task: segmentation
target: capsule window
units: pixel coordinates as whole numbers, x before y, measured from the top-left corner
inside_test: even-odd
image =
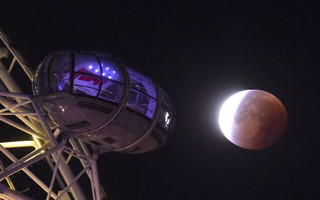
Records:
[[[163,97],[163,103],[165,106],[171,110],[173,110],[173,107],[170,99],[166,93],[166,91],[165,93],[162,89]]]
[[[124,83],[124,78],[120,69],[115,62],[112,62],[104,59],[100,59],[102,71],[102,77],[105,78],[119,82]]]
[[[131,83],[131,87],[155,99],[156,99],[156,91],[154,86],[151,80],[145,76],[129,68],[127,68],[130,77]]]
[[[100,84],[100,77],[97,77],[97,76],[80,73],[75,73],[74,75],[73,92],[78,94],[82,94],[92,96],[97,96],[98,91]]]
[[[104,78],[102,79],[102,83],[101,90],[99,96],[100,98],[108,100],[112,102],[119,103],[120,103],[120,101],[124,92],[123,85],[117,82],[110,80],[106,78]]]
[[[136,90],[132,89],[131,88],[129,99],[127,104],[127,108],[128,107],[142,114],[151,119],[153,117],[156,107],[156,100]]]
[[[70,73],[52,73],[50,76],[50,86],[51,90],[55,92],[59,91],[63,91],[70,92]]]
[[[46,56],[41,64],[40,64],[35,73],[34,82],[33,81],[34,92],[39,95],[41,94],[45,94],[50,92],[49,83],[49,69],[53,56],[51,55],[47,56]]]
[[[39,68],[38,73],[42,74],[43,73],[49,73],[49,69],[51,64],[51,61],[53,57],[53,55],[49,55],[47,56],[46,56],[41,64],[38,68],[38,70]]]
[[[170,127],[172,121],[173,115],[169,110],[164,107],[162,107],[160,111],[160,117],[159,115],[158,125],[166,131],[168,131]]]
[[[71,58],[71,54],[69,53],[59,53],[55,55],[51,63],[50,73],[63,72],[71,72],[72,68]]]
[[[91,74],[99,76],[101,76],[101,69],[98,61],[96,57],[94,56],[87,55],[83,55],[75,54],[75,62],[74,71],[84,73]]]
[[[48,74],[36,74],[36,77],[35,77],[33,85],[34,89],[34,90],[38,95],[43,94],[49,93],[50,91],[48,83],[48,78],[49,78]]]

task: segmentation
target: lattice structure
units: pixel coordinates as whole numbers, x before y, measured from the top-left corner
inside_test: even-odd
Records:
[[[14,68],[22,69],[24,76],[20,79],[32,81],[34,74],[21,55],[16,49],[11,46],[10,42],[4,33],[0,29],[0,37],[2,42],[0,49],[0,121],[14,128],[17,133],[28,139],[10,140],[6,141],[6,129],[1,130],[1,135],[0,150],[3,155],[1,157],[4,161],[0,163],[1,172],[0,177],[1,182],[0,187],[0,198],[7,199],[23,200],[32,198],[27,197],[29,192],[17,191],[15,183],[15,179],[19,179],[16,174],[21,172],[25,175],[43,191],[38,194],[29,196],[37,196],[33,198],[50,199],[76,199],[83,200],[88,198],[97,200],[108,199],[100,187],[96,161],[98,156],[81,141],[76,138],[68,138],[61,135],[61,130],[48,119],[34,102],[31,95],[23,94],[19,86],[13,78]],[[78,182],[79,179],[85,177],[91,182],[92,198],[87,194],[85,195]],[[32,171],[32,166],[38,162],[46,163],[43,168],[49,169],[41,169],[41,173]],[[23,149],[22,154],[19,150],[18,156],[16,149]],[[77,166],[75,170],[69,166]],[[39,196],[43,193],[43,197]],[[29,182],[24,179],[23,181]]]
[[[0,196],[4,199],[29,199],[26,194],[30,193],[16,189],[13,175],[21,171],[41,189],[46,197],[39,197],[40,193],[35,196],[42,199],[83,200],[88,198],[95,200],[108,199],[100,185],[97,167],[97,159],[100,154],[111,151],[133,154],[148,152],[163,146],[173,129],[175,113],[169,98],[162,88],[149,78],[134,70],[129,68],[106,55],[93,52],[65,51],[53,53],[45,57],[35,73],[28,66],[19,52],[11,46],[10,42],[0,29],[0,37],[2,41],[0,48],[0,121],[19,132],[18,137],[14,138],[3,136],[4,141],[0,142],[0,152],[4,155],[0,167]],[[34,95],[24,94],[15,80],[17,77],[23,81],[28,80]],[[35,173],[30,169],[37,163],[41,162],[45,161],[48,170],[40,169],[41,173]],[[91,189],[84,193],[80,184],[90,182]],[[23,149],[18,155],[15,149]]]

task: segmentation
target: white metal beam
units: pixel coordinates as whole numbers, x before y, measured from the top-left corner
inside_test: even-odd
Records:
[[[29,140],[31,141],[19,141],[5,142],[1,142],[0,145],[4,147],[5,148],[15,148],[28,147],[32,147],[37,148],[38,146],[38,144],[33,140]]]
[[[35,183],[41,187],[44,191],[49,192],[49,188],[35,175],[27,168],[23,168],[22,171],[32,179]],[[4,147],[0,145],[0,151],[4,154],[14,163],[18,162],[18,159],[11,153],[5,148]],[[55,193],[51,193],[51,195],[54,199],[55,198],[57,197]],[[7,177],[9,177],[8,175]]]

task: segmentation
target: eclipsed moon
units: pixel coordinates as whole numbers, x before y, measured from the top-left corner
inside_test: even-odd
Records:
[[[219,115],[219,124],[222,132],[227,139],[237,146],[247,149],[262,149],[268,147],[278,141],[284,133],[287,123],[287,114],[285,108],[279,99],[267,92],[260,90],[245,90],[234,94],[225,101],[222,106]]]

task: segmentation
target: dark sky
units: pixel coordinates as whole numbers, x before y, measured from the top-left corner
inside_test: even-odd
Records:
[[[136,1],[88,1],[84,3],[77,1],[7,1],[1,4],[0,25],[31,65],[35,69],[46,54],[61,50],[91,50],[113,54],[123,62],[150,77],[162,86],[171,98],[177,113],[177,120],[173,134],[164,147],[150,153],[139,155],[128,155],[117,153],[103,154],[99,160],[99,168],[101,181],[111,200],[171,200],[220,199],[224,200],[245,199],[319,199],[320,165],[319,105],[320,23],[320,4],[315,1],[230,1],[177,1],[140,0]],[[282,101],[288,112],[288,125],[285,135],[278,143],[264,150],[252,151],[239,148],[225,139],[218,128],[217,117],[220,106],[225,99],[234,92],[246,89],[260,89],[272,93]]]

